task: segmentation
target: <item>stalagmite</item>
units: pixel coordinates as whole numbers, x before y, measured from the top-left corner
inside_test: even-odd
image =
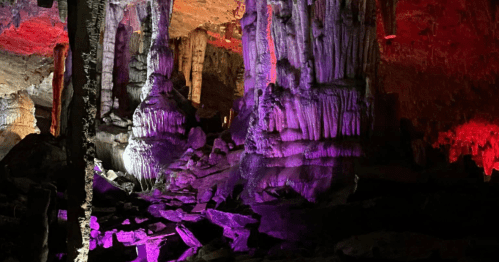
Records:
[[[64,44],[58,44],[54,49],[54,68],[52,85],[53,89],[52,121],[50,133],[56,137],[60,134],[61,119],[62,97],[63,87],[64,89],[65,60],[67,55],[68,45]]]
[[[194,31],[190,34],[192,49],[192,82],[190,87],[189,98],[193,103],[200,104],[201,100],[202,74],[203,70],[203,66],[207,42],[207,34],[205,30],[198,29]]]
[[[109,113],[113,105],[112,93],[113,91],[113,74],[115,51],[115,47],[116,35],[119,23],[123,19],[125,3],[123,2],[117,2],[109,1],[106,10],[106,19],[104,32],[103,47],[102,69],[101,92],[101,97],[100,116],[102,117],[108,113]]]
[[[147,80],[141,91],[141,98],[142,102],[134,112],[133,119],[132,137],[123,155],[126,170],[138,179],[144,191],[152,189],[157,178],[161,177],[167,166],[181,154],[185,144],[185,117],[182,111],[177,107],[177,102],[172,98],[173,85],[170,79],[173,68],[173,53],[168,46],[168,40],[169,16],[171,0],[152,0],[152,42],[148,57]]]

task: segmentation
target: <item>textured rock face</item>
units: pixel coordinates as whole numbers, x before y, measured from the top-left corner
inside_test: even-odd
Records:
[[[371,128],[371,80],[375,78],[378,54],[376,35],[376,2],[371,0],[355,2],[345,1],[318,1],[310,5],[305,0],[272,2],[268,7],[265,1],[251,0],[246,3],[246,13],[242,20],[245,68],[245,95],[242,116],[248,115],[244,111],[252,111],[241,166],[243,176],[249,180],[250,195],[270,187],[282,187],[289,186],[309,200],[314,201],[316,193],[324,191],[335,177],[350,173],[350,159],[363,155],[359,139],[368,135]],[[267,201],[264,194],[256,201]]]
[[[115,58],[115,53],[116,33],[120,22],[123,18],[124,13],[125,3],[108,2],[106,9],[106,18],[104,34],[103,47],[102,69],[101,92],[101,102],[100,111],[101,117],[108,113],[109,113],[113,106],[113,73]]]
[[[129,98],[129,102],[131,105],[131,109],[135,109],[141,101],[140,98],[141,90],[147,79],[147,58],[151,43],[151,6],[147,3],[142,3],[137,5],[136,6],[137,16],[140,23],[140,33],[134,32],[132,36],[131,46],[130,44],[131,59],[129,65],[129,81],[127,87],[127,91]]]
[[[125,169],[139,180],[143,190],[152,189],[155,179],[162,176],[164,170],[182,151],[185,141],[185,117],[178,107],[172,93],[173,85],[170,79],[173,68],[173,53],[168,46],[168,35],[170,4],[169,0],[151,1],[152,19],[152,37],[153,41],[148,56],[148,79],[141,91],[141,98],[142,102],[134,112],[133,119],[132,137],[124,153]]]
[[[53,65],[53,59],[48,57],[44,57],[33,55],[26,59],[21,55],[12,54],[5,51],[0,51],[0,94],[7,94],[26,89],[32,85],[38,85],[51,73]]]
[[[201,98],[201,102],[205,107],[215,109],[221,113],[222,117],[225,116],[229,117],[234,98],[242,97],[244,93],[244,64],[242,55],[214,45],[209,43],[206,48],[206,54],[203,67],[203,92]]]
[[[4,96],[0,100],[0,160],[9,152],[9,150],[13,147],[28,134],[35,133],[39,133],[40,131],[36,125],[35,112],[34,104],[26,91],[19,91],[19,92]]]
[[[38,105],[49,108],[52,107],[53,101],[53,90],[52,86],[53,78],[53,73],[50,73],[41,83],[37,85],[33,85],[29,86],[26,90],[35,104]]]
[[[235,20],[240,19],[244,12],[244,6],[241,1],[209,0],[199,2],[195,2],[187,0],[178,0],[174,2],[173,11],[171,18],[170,37],[175,38],[185,36],[195,29],[202,25],[210,23],[215,24],[221,24]]]
[[[129,81],[129,65],[130,59],[129,44],[130,38],[133,28],[129,26],[123,24],[119,24],[116,35],[115,54],[114,60],[113,81],[113,102],[114,100],[113,107],[117,112],[119,116],[125,116],[128,109],[128,96],[126,87]]]
[[[398,95],[399,104],[398,111],[399,117],[410,119],[416,130],[424,133],[426,142],[432,143],[436,141],[439,132],[444,132],[475,117],[495,120],[499,112],[495,99],[487,99],[499,95],[496,88],[499,56],[497,17],[497,2],[484,0],[449,2],[433,0],[414,1],[406,0],[399,0],[396,7],[397,37],[392,39],[384,39],[384,22],[378,21],[378,36],[381,54],[380,58],[379,78],[385,92]]]

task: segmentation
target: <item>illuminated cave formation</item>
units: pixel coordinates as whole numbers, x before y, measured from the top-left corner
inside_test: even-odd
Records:
[[[93,0],[0,0],[0,262],[25,261],[204,261],[492,261],[499,244],[496,240],[499,203],[499,135],[496,78],[499,63],[497,1],[377,0],[137,0],[115,1]]]

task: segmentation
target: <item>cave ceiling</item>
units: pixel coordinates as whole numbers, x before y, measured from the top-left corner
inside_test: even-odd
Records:
[[[27,88],[30,86],[38,84],[53,71],[53,49],[57,43],[67,43],[68,41],[64,23],[60,20],[56,0],[51,8],[42,8],[37,6],[37,0],[1,0],[0,5],[0,95],[10,94]],[[181,0],[175,0],[170,29],[170,37],[175,38],[186,36],[193,30],[199,27],[206,29],[210,34],[209,42],[219,46],[228,46],[232,49],[240,50],[240,34],[235,33],[232,37],[236,38],[233,44],[218,39],[224,34],[225,24],[238,21],[244,13],[244,4],[238,1],[214,0],[201,0],[197,1]],[[138,1],[127,1],[129,7],[146,1],[140,0]]]

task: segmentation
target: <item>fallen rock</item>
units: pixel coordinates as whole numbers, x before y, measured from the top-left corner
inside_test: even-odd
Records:
[[[207,209],[207,218],[213,223],[222,227],[239,228],[244,228],[248,224],[253,224],[259,221],[249,216],[219,211],[214,209]]]
[[[192,248],[197,248],[202,247],[202,245],[200,241],[196,238],[192,232],[183,225],[178,225],[176,228],[177,233],[178,233],[186,245],[187,245]]]
[[[188,136],[188,141],[187,146],[192,148],[194,149],[198,149],[203,147],[206,143],[206,135],[202,129],[200,128],[202,127],[195,127],[190,129]]]

